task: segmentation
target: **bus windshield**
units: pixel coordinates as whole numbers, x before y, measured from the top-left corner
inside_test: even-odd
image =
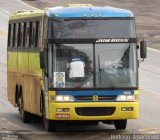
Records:
[[[58,44],[50,45],[49,49],[50,51],[49,56],[51,61],[49,65],[50,65],[49,70],[50,80],[50,84],[52,81],[52,87],[55,88],[104,88],[108,89],[127,88],[137,88],[137,68],[136,51],[136,47],[135,43],[122,43],[116,44],[110,44]]]
[[[82,39],[89,38],[130,38],[134,38],[136,37],[135,28],[135,22],[134,20],[118,19],[92,19],[94,20],[89,19],[85,20],[86,19],[66,19],[52,20],[53,19],[49,20],[49,38],[59,39],[63,39],[70,38],[68,39],[79,38],[84,38]]]
[[[49,19],[48,30],[48,40],[52,40],[52,42],[48,42],[49,56],[49,69],[50,83],[51,87],[56,88],[74,88],[78,87],[83,89],[84,88],[104,88],[108,89],[125,88],[137,88],[138,84],[137,79],[137,65],[136,42],[131,41],[123,42],[123,40],[128,39],[136,38],[135,25],[134,20],[130,19],[62,19]],[[110,42],[107,40],[103,40],[103,38],[114,39],[116,40],[115,42]],[[116,42],[117,37],[121,42]],[[83,40],[83,42],[80,41]]]
[[[136,52],[136,48],[135,44],[131,43],[132,44],[127,43],[124,43],[120,44],[97,44],[95,48],[96,64],[95,68],[96,70],[96,87],[103,88],[105,87],[110,88],[116,89],[117,88],[121,88],[136,87],[137,85],[137,65]]]

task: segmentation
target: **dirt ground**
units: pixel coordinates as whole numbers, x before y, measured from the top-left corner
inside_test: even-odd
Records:
[[[90,3],[94,5],[103,6],[110,6],[127,9],[133,11],[136,17],[137,31],[137,32],[139,36],[143,36],[147,42],[148,46],[153,48],[160,49],[160,0],[116,0],[22,0],[25,2],[29,4],[38,8],[42,9],[46,7],[62,6],[63,5],[64,6],[68,4],[79,3]]]

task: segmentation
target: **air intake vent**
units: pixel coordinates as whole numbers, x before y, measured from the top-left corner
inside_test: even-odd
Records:
[[[76,114],[79,116],[108,116],[112,115],[115,111],[115,107],[78,107],[80,108],[75,108]]]
[[[115,100],[117,96],[98,96],[98,101],[114,101]],[[75,98],[79,101],[94,101],[93,98],[93,96],[75,96]]]

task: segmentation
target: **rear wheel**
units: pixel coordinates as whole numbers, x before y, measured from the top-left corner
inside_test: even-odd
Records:
[[[19,95],[20,91],[19,87],[16,85],[15,96],[15,101],[17,107],[18,105]]]
[[[31,114],[28,112],[24,111],[24,106],[23,99],[22,95],[21,95],[18,101],[18,105],[21,119],[22,119],[23,123],[30,123],[32,119]]]
[[[126,119],[124,120],[116,120],[114,121],[114,125],[116,129],[126,129],[127,124],[127,120]]]

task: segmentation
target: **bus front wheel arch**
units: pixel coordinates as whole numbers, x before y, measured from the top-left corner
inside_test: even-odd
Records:
[[[127,123],[127,119],[123,119],[125,120],[116,120],[114,121],[114,125],[116,129],[126,129]]]
[[[43,91],[41,91],[40,98],[40,116],[43,117],[43,113],[44,105],[44,96]]]

